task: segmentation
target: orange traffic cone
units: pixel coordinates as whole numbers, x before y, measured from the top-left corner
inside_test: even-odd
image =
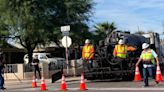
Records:
[[[64,91],[67,90],[67,86],[65,81],[65,77],[63,73],[62,75],[62,78],[60,88],[60,90]]]
[[[33,76],[32,84],[32,88],[33,88],[37,87],[36,79],[34,75]]]
[[[46,87],[45,80],[43,76],[42,75],[41,83],[40,90],[47,90]]]
[[[84,74],[82,72],[81,76],[80,89],[81,90],[87,90],[86,87],[86,85],[84,79]]]
[[[137,65],[135,71],[135,76],[134,81],[141,81],[141,76],[139,71],[139,67]]]
[[[156,80],[157,82],[161,82],[162,80],[162,74],[160,68],[159,64],[158,66],[157,64],[156,75]]]

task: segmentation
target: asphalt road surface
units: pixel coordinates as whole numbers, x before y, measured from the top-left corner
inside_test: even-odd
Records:
[[[97,82],[85,81],[87,90],[84,91],[87,92],[164,92],[164,82],[162,82],[157,86],[156,86],[154,81],[152,80],[150,80],[150,87],[144,88],[142,87],[143,83],[143,82],[124,81],[118,82],[105,81]],[[37,84],[39,86],[35,88],[32,88],[31,86],[31,80],[29,80],[20,82],[19,81],[15,82],[16,81],[11,82],[7,82],[5,86],[7,89],[3,91],[6,92],[40,92],[40,79]],[[61,82],[60,80],[52,84],[50,80],[46,80],[46,86],[47,90],[43,92],[59,92],[60,90],[60,86]],[[79,90],[80,80],[75,80],[73,81],[66,81],[67,85],[68,92],[82,92]]]

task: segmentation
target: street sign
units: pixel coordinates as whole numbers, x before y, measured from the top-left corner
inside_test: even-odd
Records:
[[[65,36],[69,36],[69,31],[65,31],[61,33],[63,34],[61,35]]]
[[[70,26],[69,25],[67,26],[62,26],[61,28],[61,32],[71,31],[70,30]]]
[[[62,39],[62,44],[65,48],[70,47],[70,46],[72,43],[72,39],[68,36],[64,36]]]

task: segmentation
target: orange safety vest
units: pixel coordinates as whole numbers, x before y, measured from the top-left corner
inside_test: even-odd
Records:
[[[93,45],[85,45],[82,50],[82,58],[87,59],[94,59],[94,49]]]
[[[115,47],[117,55],[116,53],[116,56],[122,58],[126,58],[127,50],[128,50],[128,46],[126,45],[116,45]]]

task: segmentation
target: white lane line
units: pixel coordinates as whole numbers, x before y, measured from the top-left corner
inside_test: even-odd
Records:
[[[164,90],[164,88],[154,88],[149,87],[145,88],[88,88],[88,90]]]
[[[87,90],[97,90],[102,91],[105,90],[103,91],[110,90],[135,90],[133,91],[138,90],[164,90],[164,88],[153,88],[150,87],[146,88],[87,88]],[[68,90],[79,90],[79,88],[68,88]],[[61,89],[54,88],[54,90],[59,90]]]
[[[87,90],[97,90],[102,91],[115,90],[133,90],[131,91],[140,90],[164,90],[164,88],[154,88],[149,87],[145,88],[87,88]],[[27,89],[20,89],[23,91],[24,90],[25,91],[29,90],[27,91],[36,91],[39,90],[37,91],[41,90],[38,88],[34,89],[36,88],[32,89],[34,88],[31,88]],[[60,88],[47,88],[47,90],[51,91],[56,90],[60,90]],[[74,90],[72,91],[79,90],[79,88],[78,88],[66,88],[69,90]]]

